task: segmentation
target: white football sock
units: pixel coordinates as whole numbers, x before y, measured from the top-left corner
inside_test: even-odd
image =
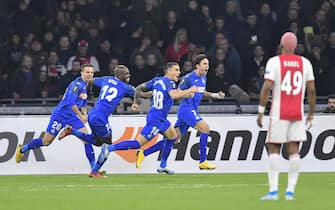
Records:
[[[300,155],[298,154],[294,154],[289,157],[289,162],[288,179],[288,185],[286,191],[293,192],[294,192],[296,184],[297,184],[298,179],[299,175],[300,163]]]
[[[278,185],[279,173],[279,169],[280,155],[278,154],[270,154],[269,157],[269,166],[268,177],[270,192],[274,191],[278,191]]]

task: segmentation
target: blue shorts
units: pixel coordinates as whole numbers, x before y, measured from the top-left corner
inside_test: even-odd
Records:
[[[54,136],[58,136],[57,135],[61,129],[68,125],[70,125],[74,128],[73,129],[77,130],[85,127],[84,123],[76,116],[70,117],[71,118],[66,118],[57,114],[52,114],[50,118],[50,120],[46,130],[48,133]]]
[[[203,120],[195,110],[189,109],[179,109],[177,115],[178,118],[176,123],[174,127],[176,128],[178,127],[180,131],[182,136],[186,133],[189,127],[193,127],[194,128],[197,123]]]
[[[96,123],[95,118],[89,116],[88,121],[89,124],[92,131],[93,136],[99,138],[103,138],[108,137],[112,135],[112,130],[110,126],[108,121],[104,123]]]
[[[171,123],[166,119],[163,119],[159,120],[154,120],[156,121],[147,120],[147,123],[144,127],[141,132],[141,135],[145,137],[148,141],[152,140],[158,133],[164,133],[170,127]]]

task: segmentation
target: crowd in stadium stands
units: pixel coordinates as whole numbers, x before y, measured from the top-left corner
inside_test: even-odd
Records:
[[[0,21],[2,28],[0,35],[0,98],[60,97],[70,81],[79,76],[80,66],[85,63],[91,63],[95,68],[95,76],[111,75],[116,65],[123,64],[129,66],[132,75],[130,83],[136,86],[144,81],[162,74],[162,66],[165,61],[179,61],[183,75],[192,70],[194,56],[204,52],[210,59],[211,68],[208,77],[208,90],[214,92],[222,90],[228,95],[233,93],[231,86],[239,88],[251,98],[257,98],[261,88],[267,58],[278,53],[279,38],[284,31],[293,31],[299,39],[296,53],[305,56],[311,60],[316,80],[317,96],[325,96],[335,93],[335,33],[335,0],[282,0],[278,1],[268,0],[46,0],[3,0],[0,4]]]

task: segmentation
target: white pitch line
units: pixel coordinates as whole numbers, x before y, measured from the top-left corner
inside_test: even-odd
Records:
[[[213,184],[201,183],[199,184],[161,184],[151,185],[153,184],[147,185],[106,185],[91,185],[93,184],[87,185],[55,185],[51,186],[49,185],[45,185],[21,187],[17,188],[20,191],[65,191],[86,190],[84,189],[98,191],[121,190],[129,190],[138,189],[144,187],[148,187],[155,189],[206,189],[210,188],[214,189],[223,188],[242,187],[259,186],[267,186],[267,184],[249,184],[245,183],[235,184]],[[0,188],[0,191],[8,191],[9,189],[4,188]]]

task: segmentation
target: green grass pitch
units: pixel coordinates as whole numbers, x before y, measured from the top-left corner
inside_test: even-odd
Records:
[[[287,181],[287,175],[283,173],[280,177],[280,201],[262,201],[258,199],[268,191],[266,174],[207,174],[177,174],[172,176],[155,174],[134,174],[130,175],[118,174],[109,174],[107,179],[91,179],[84,175],[68,175],[0,176],[0,210],[103,210],[107,209],[120,210],[124,209],[131,210],[210,210],[217,209],[236,210],[335,210],[335,173],[302,173],[296,190],[296,199],[292,201],[285,201],[283,195]]]

